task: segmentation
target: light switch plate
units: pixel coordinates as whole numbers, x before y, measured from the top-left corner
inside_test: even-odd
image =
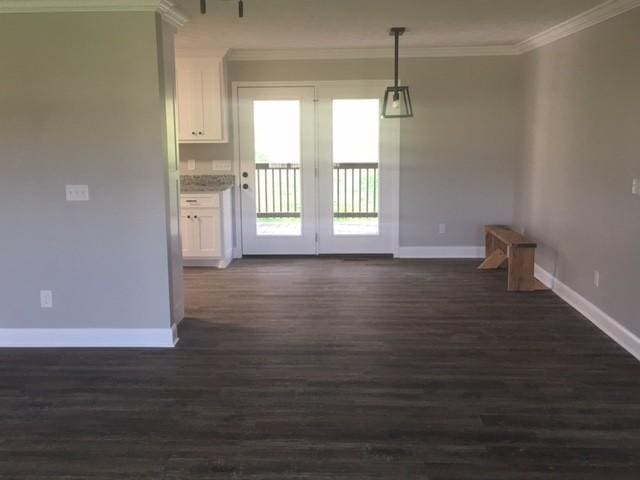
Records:
[[[88,185],[66,185],[66,201],[89,201],[89,190]]]
[[[212,165],[212,170],[215,171],[221,171],[230,172],[232,169],[232,161],[228,160],[213,160],[211,161]]]
[[[41,308],[53,308],[53,294],[51,290],[41,290],[40,293],[40,304]]]
[[[191,171],[196,170],[196,160],[193,159],[189,159],[187,162],[187,169]]]
[[[446,224],[439,224],[439,234],[445,234],[446,232]]]
[[[633,179],[632,188],[632,194],[640,196],[640,178],[635,178]]]

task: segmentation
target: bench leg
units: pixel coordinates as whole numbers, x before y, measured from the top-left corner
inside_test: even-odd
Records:
[[[501,249],[497,249],[490,253],[487,257],[477,268],[483,270],[494,269],[498,269],[503,263],[507,261],[507,256]]]
[[[494,236],[487,232],[485,235],[485,258],[486,258],[490,257],[493,252],[501,247],[500,246]]]
[[[534,270],[535,248],[527,248],[509,247],[508,252],[508,291],[528,291],[539,290],[541,285],[539,281],[534,276]]]

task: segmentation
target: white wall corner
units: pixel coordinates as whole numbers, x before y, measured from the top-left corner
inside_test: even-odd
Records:
[[[568,286],[557,279],[553,275],[536,264],[535,267],[535,276],[561,298],[584,316],[617,343],[640,361],[640,338],[606,313],[590,302]]]
[[[77,328],[16,328],[0,329],[0,348],[141,348],[173,348],[178,341],[176,324],[170,328],[127,329]]]
[[[485,250],[483,246],[401,246],[398,250],[397,258],[436,259],[459,259],[470,258],[475,259],[480,258],[484,258]]]

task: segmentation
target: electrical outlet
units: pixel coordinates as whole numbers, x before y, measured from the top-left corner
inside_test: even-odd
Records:
[[[89,190],[88,185],[66,185],[66,201],[89,201]]]
[[[41,308],[53,308],[53,294],[51,290],[41,290],[40,293],[40,304]]]
[[[187,162],[187,169],[191,171],[196,170],[196,160],[193,159],[189,159]]]
[[[439,234],[445,234],[446,232],[446,224],[441,223],[440,225],[439,223]]]
[[[595,270],[594,273],[594,285],[597,287],[599,287],[600,283],[600,275],[599,271]]]
[[[640,178],[635,178],[633,179],[632,188],[632,194],[640,196]]]

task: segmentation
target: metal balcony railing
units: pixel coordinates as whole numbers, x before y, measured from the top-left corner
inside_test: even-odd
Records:
[[[334,217],[370,217],[374,218],[378,216],[378,202],[379,180],[377,163],[354,163],[334,163],[333,174],[333,205]],[[299,164],[280,164],[256,163],[256,205],[258,217],[299,217],[301,201],[301,173]]]

